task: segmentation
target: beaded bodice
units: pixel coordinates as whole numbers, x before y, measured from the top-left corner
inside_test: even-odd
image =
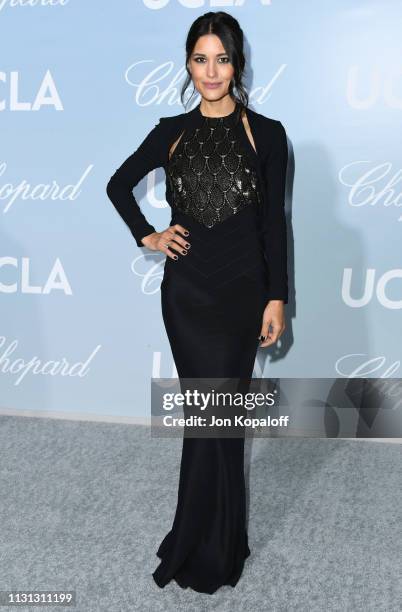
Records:
[[[223,117],[209,117],[199,114],[200,121],[197,127],[184,131],[170,158],[167,167],[167,178],[169,182],[174,207],[191,216],[206,227],[211,228],[249,205],[258,205],[261,201],[256,170],[250,162],[238,133],[234,119],[236,110]]]

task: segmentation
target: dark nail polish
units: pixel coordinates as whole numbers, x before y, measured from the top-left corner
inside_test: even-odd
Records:
[[[181,252],[185,255],[188,253],[186,252],[188,251],[184,250]]]
[[[188,230],[187,232],[186,230],[184,233],[185,236],[188,236],[189,234]]]
[[[185,245],[185,246],[187,249],[191,247],[190,246],[187,242]]]
[[[179,256],[175,255],[173,256],[176,261],[178,258],[178,257]]]

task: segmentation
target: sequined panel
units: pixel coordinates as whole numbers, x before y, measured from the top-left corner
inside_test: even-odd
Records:
[[[259,205],[261,201],[257,173],[249,162],[235,128],[232,124],[225,121],[225,117],[219,118],[206,117],[202,125],[183,134],[172,154],[167,167],[167,177],[172,195],[173,205],[182,212],[192,216],[206,227],[211,228],[249,205]]]

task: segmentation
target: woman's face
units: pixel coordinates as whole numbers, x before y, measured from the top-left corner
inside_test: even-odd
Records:
[[[214,34],[208,34],[199,37],[191,55],[189,59],[188,67],[195,87],[202,97],[210,101],[218,100],[228,94],[230,83],[234,73],[234,69],[224,48],[218,36]]]

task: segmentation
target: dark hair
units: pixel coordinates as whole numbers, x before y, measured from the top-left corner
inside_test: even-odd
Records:
[[[245,58],[243,50],[243,32],[238,22],[234,17],[227,13],[222,11],[216,12],[208,12],[198,18],[192,23],[187,36],[185,48],[186,52],[186,60],[185,64],[187,75],[181,91],[181,100],[184,107],[184,94],[191,81],[191,75],[187,65],[191,54],[196,44],[199,37],[208,34],[214,34],[219,37],[232,65],[234,69],[234,75],[229,87],[229,93],[235,102],[239,103],[239,108],[248,107],[248,94],[242,82],[245,66]],[[188,101],[191,99],[196,89],[193,86],[193,91]],[[237,91],[237,95],[233,93],[235,88]]]

